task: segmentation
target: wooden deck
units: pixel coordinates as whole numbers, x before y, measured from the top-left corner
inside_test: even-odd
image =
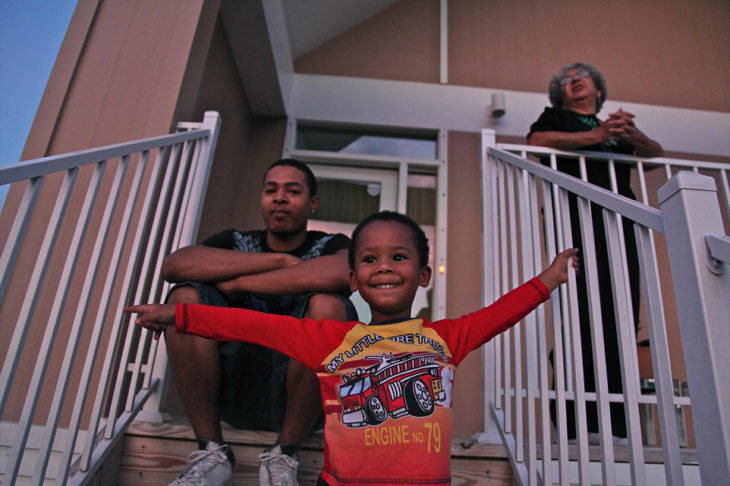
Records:
[[[119,460],[117,486],[156,486],[168,484],[184,467],[187,455],[197,447],[191,427],[181,419],[160,425],[142,422],[133,423],[126,436]],[[455,439],[452,443],[452,465],[453,485],[463,485],[505,486],[512,485],[512,474],[505,450],[502,446],[478,444],[469,439]],[[258,455],[262,449],[275,441],[276,433],[248,431],[225,428],[223,437],[234,449],[237,461],[233,485],[238,486],[247,485],[258,486]],[[301,486],[313,486],[323,464],[323,438],[321,433],[315,433],[305,443],[300,451],[299,482]]]

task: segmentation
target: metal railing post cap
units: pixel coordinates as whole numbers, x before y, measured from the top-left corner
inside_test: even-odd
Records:
[[[663,203],[677,192],[684,189],[703,190],[708,191],[717,192],[715,181],[712,177],[707,176],[688,171],[680,171],[662,186],[658,191],[659,204]]]

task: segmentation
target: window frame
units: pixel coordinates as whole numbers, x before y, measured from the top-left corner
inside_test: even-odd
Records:
[[[423,173],[433,173],[436,177],[436,218],[434,236],[434,253],[433,286],[431,306],[431,316],[433,320],[446,318],[446,297],[447,245],[447,185],[448,181],[447,166],[447,130],[439,129],[437,135],[437,157],[432,159],[367,154],[309,150],[296,148],[297,120],[289,119],[287,123],[282,158],[296,158],[302,162],[349,167],[396,170],[398,174],[398,185],[396,211],[407,214],[408,172]],[[385,131],[393,133],[414,133],[411,128],[359,126],[364,130]],[[318,121],[319,126],[353,128],[353,126],[335,123],[327,124]]]

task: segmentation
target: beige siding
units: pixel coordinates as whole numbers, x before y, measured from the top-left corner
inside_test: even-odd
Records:
[[[295,61],[295,72],[349,76],[435,83],[439,82],[439,2],[435,0],[403,0],[360,25],[333,39],[311,53],[303,56]]]
[[[730,3],[711,0],[688,2],[680,0],[662,1],[615,1],[611,2],[562,0],[551,2],[449,0],[449,81],[453,84],[539,92],[546,91],[549,77],[562,66],[575,61],[587,62],[599,68],[607,79],[609,98],[658,105],[730,112],[730,58],[727,54],[730,43]]]
[[[477,236],[479,227],[475,227],[475,216],[481,213],[480,171],[479,164],[480,138],[478,134],[454,132],[449,132],[449,166],[448,193],[459,197],[449,197],[448,208],[448,229],[447,316],[459,316],[482,307],[481,288],[481,238]],[[482,387],[481,356],[480,352],[474,352],[460,365],[456,376],[454,390],[454,424],[456,435],[482,430],[481,420],[483,399]]]
[[[703,110],[730,111],[730,5],[726,2],[710,0],[691,2],[680,0],[631,2],[618,0],[613,2],[561,0],[550,2],[482,0],[448,0],[448,80],[449,84],[545,93],[550,76],[562,66],[571,62],[580,61],[596,65],[606,76],[610,98],[634,102]],[[429,82],[438,82],[438,1],[403,0],[397,4],[297,60],[295,66],[297,72]]]

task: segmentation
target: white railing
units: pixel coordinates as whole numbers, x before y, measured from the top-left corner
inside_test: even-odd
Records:
[[[57,484],[85,484],[94,478],[105,458],[118,443],[128,425],[150,397],[160,393],[162,373],[152,373],[157,344],[148,333],[134,328],[120,310],[128,302],[158,299],[163,285],[158,278],[162,258],[174,248],[194,243],[221,119],[216,112],[207,112],[202,123],[181,123],[174,134],[23,162],[0,168],[0,185],[13,183],[23,197],[8,197],[0,221],[9,227],[0,261],[0,328],[7,345],[0,348],[4,362],[0,378],[0,484],[41,484],[54,478]]]
[[[507,448],[519,484],[655,484],[658,479],[673,486],[688,483],[719,484],[730,476],[730,379],[723,372],[730,364],[726,350],[730,343],[730,274],[728,264],[730,241],[720,208],[729,214],[728,165],[668,159],[639,160],[622,155],[605,161],[616,189],[615,164],[630,163],[637,169],[640,203],[554,170],[558,156],[577,159],[585,179],[586,156],[605,158],[606,154],[564,152],[538,147],[494,144],[494,131],[486,130],[482,133],[484,233],[484,298],[486,304],[544,268],[559,250],[573,246],[570,200],[580,218],[581,262],[589,302],[592,351],[596,392],[585,391],[575,274],[544,306],[485,347],[485,440],[493,440],[497,431]],[[596,263],[592,206],[600,206],[611,270],[611,284],[619,347],[618,362],[606,362]],[[624,237],[625,220],[633,222],[641,279],[641,320],[646,329],[652,363],[646,376],[646,362],[640,372],[631,293]],[[609,403],[624,403],[627,437],[624,445],[614,446]],[[598,447],[589,446],[586,411],[588,402],[596,405],[599,425]],[[609,393],[606,370],[620,365],[623,393]],[[566,408],[574,401],[576,440],[568,442]],[[686,376],[692,398],[675,391],[678,376]],[[654,382],[654,390],[641,389],[647,378]],[[651,436],[657,421],[660,438]],[[650,200],[660,185],[659,199]],[[551,404],[555,411],[554,426],[550,416]],[[657,466],[665,470],[657,479]],[[670,330],[678,325],[677,337]],[[718,202],[717,183],[722,189]]]

